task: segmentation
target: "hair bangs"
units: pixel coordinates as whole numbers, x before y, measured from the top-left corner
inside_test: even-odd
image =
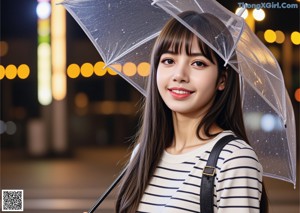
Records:
[[[176,21],[171,24],[168,29],[164,32],[163,33],[164,40],[161,42],[158,55],[160,56],[165,53],[171,51],[176,54],[181,54],[184,50],[186,55],[192,55],[192,51],[191,53],[193,39],[195,38],[197,39],[199,48],[202,54],[213,63],[215,64],[216,63],[216,59],[215,54],[209,47],[206,43],[205,43],[198,37],[186,27],[182,24],[180,22]]]

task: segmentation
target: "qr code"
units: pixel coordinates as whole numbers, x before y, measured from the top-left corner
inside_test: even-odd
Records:
[[[2,212],[9,211],[23,211],[23,203],[24,201],[23,190],[2,190]]]

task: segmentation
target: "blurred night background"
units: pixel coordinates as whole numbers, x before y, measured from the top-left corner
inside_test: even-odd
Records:
[[[25,212],[81,212],[88,209],[119,173],[130,153],[131,139],[136,132],[139,120],[139,112],[142,95],[128,83],[110,69],[103,69],[103,62],[93,45],[73,18],[65,11],[57,13],[60,17],[56,23],[51,18],[50,0],[1,0],[0,77],[0,98],[1,176],[1,189],[24,189]],[[265,17],[260,21],[254,18],[250,9],[246,20],[251,28],[276,57],[282,69],[287,89],[294,108],[297,133],[297,150],[299,150],[299,108],[300,96],[299,51],[300,38],[299,25],[299,1],[293,0],[282,1],[298,8],[280,9],[271,8],[264,9]],[[269,190],[270,203],[273,207],[271,212],[299,212],[299,181],[294,191],[292,184],[266,178],[267,190]],[[98,211],[102,212],[113,212],[113,193]],[[222,5],[234,12],[242,1],[232,0],[230,1],[219,1]],[[56,67],[55,61],[66,61],[61,67]],[[63,41],[58,29],[63,26]],[[262,1],[249,1],[244,3],[261,3]],[[53,1],[51,7],[63,7],[52,5],[60,1]]]

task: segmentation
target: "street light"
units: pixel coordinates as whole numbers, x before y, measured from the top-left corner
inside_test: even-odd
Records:
[[[250,12],[246,9],[242,15],[241,17],[243,17],[250,28],[254,33],[255,31],[255,21],[260,21],[264,20],[265,16],[265,11],[264,13],[263,9],[255,9]],[[236,9],[235,14],[238,14],[239,11],[244,8],[239,7],[239,8]]]
[[[254,18],[256,21],[260,21],[264,20],[265,16],[265,13],[263,9],[254,9],[252,12],[252,14]]]

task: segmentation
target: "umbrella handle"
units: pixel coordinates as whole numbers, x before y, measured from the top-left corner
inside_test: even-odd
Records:
[[[108,189],[103,193],[94,206],[90,209],[88,213],[93,213],[104,200],[114,188],[119,182],[121,180],[125,173],[127,168],[125,168],[121,173],[114,181]],[[84,213],[86,213],[85,211]]]

